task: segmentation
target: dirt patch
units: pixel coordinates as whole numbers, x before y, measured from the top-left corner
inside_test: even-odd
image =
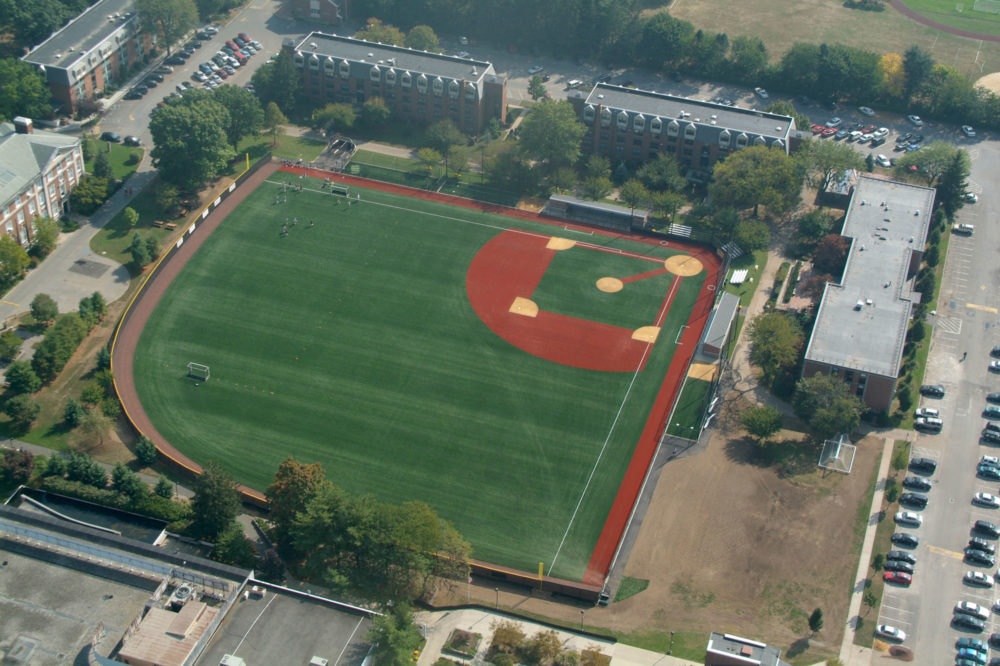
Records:
[[[688,377],[701,380],[710,381],[714,379],[717,369],[717,364],[699,363],[695,362],[689,367]]]
[[[564,250],[573,248],[576,244],[576,241],[564,238],[553,236],[549,240],[546,246],[547,249],[558,250]]]
[[[683,276],[692,276],[701,273],[703,269],[702,263],[694,257],[689,255],[674,255],[665,260],[664,265],[667,270],[676,275]]]
[[[996,94],[1000,94],[1000,72],[996,72],[982,77],[976,81],[975,86],[985,88]]]
[[[521,297],[516,297],[510,307],[509,312],[529,317],[536,317],[538,314],[538,307],[536,303],[529,299]]]
[[[622,290],[624,286],[623,282],[620,279],[612,277],[603,277],[597,280],[596,285],[599,290],[606,293],[616,293]]]
[[[654,326],[644,326],[634,331],[631,339],[651,343],[655,342],[660,332],[660,327]]]

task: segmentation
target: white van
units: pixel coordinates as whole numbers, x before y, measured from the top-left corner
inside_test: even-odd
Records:
[[[574,79],[567,82],[567,89],[574,89],[582,85],[583,85],[583,81]]]
[[[958,233],[968,235],[972,235],[974,232],[974,225],[965,223],[953,225],[952,230],[953,233]]]

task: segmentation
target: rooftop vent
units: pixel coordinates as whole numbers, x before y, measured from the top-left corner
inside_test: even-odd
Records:
[[[367,55],[367,57],[372,58],[374,57],[374,54],[370,52]]]
[[[859,311],[863,309],[864,303],[862,300],[858,300],[854,306],[854,310]]]

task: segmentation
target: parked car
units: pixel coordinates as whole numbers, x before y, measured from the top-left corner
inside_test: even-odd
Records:
[[[968,570],[964,577],[964,582],[970,585],[981,587],[990,588],[995,584],[992,577],[982,572],[973,570]]]
[[[760,87],[755,87],[754,92],[760,99],[764,100],[769,99],[769,94],[764,88]]]
[[[995,539],[1000,538],[1000,527],[990,521],[982,520],[976,520],[973,526],[974,530],[983,534],[989,538]]]
[[[985,621],[990,618],[990,611],[976,603],[969,601],[960,601],[955,605],[954,610],[955,613],[961,613],[969,615]]]
[[[964,559],[968,562],[982,566],[991,567],[995,566],[995,556],[976,548],[966,547],[963,552]]]
[[[962,132],[966,137],[972,138],[976,136],[975,130],[972,126],[968,125],[964,125],[960,127]]]
[[[883,145],[886,141],[886,136],[875,136],[870,143],[871,147],[877,147]]]
[[[920,394],[925,396],[934,397],[944,397],[945,393],[944,387],[940,385],[935,385],[922,385],[920,388]]]
[[[1000,392],[992,392],[987,394],[986,398],[987,402],[994,403],[1000,403]]]
[[[980,666],[987,666],[988,655],[970,648],[962,648],[958,650],[956,663],[964,660],[969,661]]]
[[[1000,467],[989,465],[981,464],[977,466],[977,476],[991,480],[1000,480]]]
[[[157,74],[165,75],[173,73],[174,68],[168,65],[163,65],[154,70]]]
[[[955,646],[956,649],[970,648],[982,652],[988,651],[988,647],[986,642],[980,639],[964,637],[957,639]]]
[[[529,66],[528,73],[532,75],[537,74],[543,71],[544,67],[540,65],[534,65],[530,67]]]
[[[984,492],[977,492],[974,496],[972,502],[978,505],[993,508],[1000,508],[1000,498],[992,494]]]
[[[1000,360],[993,360],[989,362],[989,370],[993,372],[1000,372]]]
[[[917,127],[923,127],[924,123],[920,117],[916,115],[908,115],[907,118],[911,124]]]
[[[831,118],[825,123],[827,127],[831,127],[836,128],[840,127],[842,123],[842,119],[838,117]]]
[[[974,232],[974,225],[966,223],[960,223],[958,224],[954,224],[952,228],[952,232],[965,235],[972,235]]]
[[[985,623],[977,618],[970,615],[956,613],[953,618],[952,622],[955,626],[964,628],[976,632],[982,632],[985,628]]]
[[[918,527],[922,525],[922,515],[908,511],[900,511],[895,514],[894,518],[896,523],[909,526]]]
[[[990,465],[1000,466],[1000,457],[988,455],[983,455],[980,460],[980,464],[992,464]]]
[[[996,552],[996,546],[988,541],[978,537],[971,537],[968,543],[968,547],[981,550],[993,556]]]
[[[981,438],[989,442],[996,443],[1000,443],[1000,433],[989,429],[984,429],[981,434]]]
[[[911,459],[909,466],[911,470],[925,472],[928,474],[933,474],[936,469],[937,462],[931,458],[921,457]]]
[[[109,142],[118,143],[122,142],[122,137],[116,133],[107,131],[100,134],[100,140]]]
[[[995,423],[990,421],[987,421],[984,426],[984,430],[1000,433],[1000,424]],[[1000,466],[999,462],[996,466]]]
[[[924,494],[912,492],[902,493],[899,499],[900,503],[904,505],[922,509],[926,507],[928,502],[928,497]]]
[[[842,140],[847,138],[850,134],[849,130],[843,129],[839,129],[834,136],[834,140]]]
[[[164,62],[169,65],[182,65],[186,63],[186,58],[185,58],[178,54],[174,54],[165,60]]]
[[[146,91],[145,89],[131,88],[122,99],[129,100],[134,100],[141,99],[144,95]]]
[[[907,562],[896,560],[887,560],[883,566],[883,570],[891,572],[900,572],[912,575],[914,572],[914,566]]]
[[[891,166],[889,159],[883,154],[878,154],[875,158],[875,164],[881,167],[886,168]]]
[[[943,422],[941,418],[928,417],[920,418],[915,419],[914,425],[915,429],[933,432],[939,432],[943,427]]]
[[[886,560],[896,560],[906,562],[914,565],[917,563],[917,559],[916,555],[908,551],[894,550],[890,550],[886,555]]]
[[[859,106],[858,109],[859,113],[867,117],[871,117],[875,115],[874,110],[866,106]]]
[[[925,492],[930,490],[932,486],[931,482],[927,478],[916,476],[906,476],[903,481],[903,487],[912,490],[921,491]]]
[[[902,585],[910,585],[912,582],[912,575],[902,572],[886,572],[882,574],[884,582]]]
[[[906,635],[904,631],[893,626],[884,624],[876,626],[875,633],[881,637],[892,641],[901,642],[905,641]]]
[[[1000,407],[993,405],[987,405],[983,411],[983,415],[986,419],[993,420],[1000,420]]]
[[[248,42],[252,40],[251,39],[246,32],[239,32],[237,36],[241,39]]]
[[[988,640],[989,646],[1000,648],[1000,633],[993,633]]]
[[[906,532],[896,532],[890,537],[893,544],[900,546],[915,548],[919,545],[919,538],[914,534]]]
[[[939,418],[940,414],[939,410],[935,408],[925,407],[919,407],[915,412],[915,417],[930,417]]]

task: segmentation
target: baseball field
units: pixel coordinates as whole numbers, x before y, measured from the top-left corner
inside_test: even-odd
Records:
[[[515,568],[572,580],[584,579],[610,515],[620,516],[623,479],[636,477],[630,464],[641,440],[659,436],[669,404],[701,329],[715,269],[711,255],[681,246],[608,235],[351,185],[349,197],[331,193],[324,179],[269,170],[190,257],[149,315],[135,348],[133,377],[140,402],[157,434],[194,462],[218,461],[242,484],[264,491],[285,456],[322,464],[333,482],[354,493],[370,493],[385,501],[424,500],[469,539],[477,559]],[[187,376],[189,361],[209,366],[211,378],[204,382]]]

